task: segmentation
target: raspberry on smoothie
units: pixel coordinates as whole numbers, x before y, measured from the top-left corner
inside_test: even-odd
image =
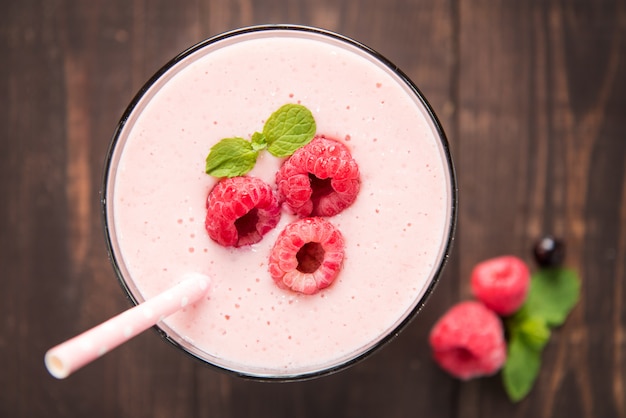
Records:
[[[331,285],[339,272],[344,256],[344,239],[341,233],[334,225],[324,218],[318,217],[299,219],[286,226],[279,236],[272,249],[269,260],[269,270],[272,277],[279,287],[289,289],[306,294],[313,294]]]
[[[283,165],[276,175],[279,197],[293,212],[300,216],[333,216],[339,213],[352,204],[356,198],[360,187],[360,180],[359,169],[348,148],[340,142],[323,136],[316,136],[309,144],[295,152]]]
[[[207,199],[207,214],[205,220],[205,226],[210,237],[220,245],[238,247],[253,244],[260,241],[264,235],[278,224],[281,213],[279,204],[272,187],[258,178],[244,176],[223,179],[212,189]]]

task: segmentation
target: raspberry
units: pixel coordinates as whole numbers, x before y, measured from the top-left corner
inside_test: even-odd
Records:
[[[344,256],[344,238],[338,229],[324,218],[315,217],[300,219],[287,225],[279,235],[270,255],[269,262],[269,273],[280,288],[288,289],[306,294],[313,294],[331,284],[339,273]]]
[[[212,189],[207,198],[207,213],[205,221],[205,226],[210,238],[221,245],[239,247],[259,242],[265,234],[276,226],[280,218],[281,213],[277,198],[271,187],[260,179],[246,176],[223,179]]]
[[[489,308],[501,315],[509,315],[518,310],[525,300],[530,284],[530,275],[529,270],[525,263],[519,258],[512,256],[502,256],[484,261],[476,265],[473,270],[471,276],[471,288],[475,297],[481,301]]]
[[[285,203],[294,213],[302,217],[313,216],[333,216],[350,206],[355,200],[360,188],[360,176],[358,166],[347,147],[338,141],[322,136],[316,136],[310,143],[296,151],[282,166],[276,176],[276,180],[280,201]]]
[[[475,377],[491,375],[497,372],[503,365],[506,359],[506,345],[502,322],[496,314],[478,301],[465,301],[457,304],[444,314],[434,326],[429,335],[429,342],[432,349],[435,361],[445,370],[451,374],[463,380],[467,380]]]

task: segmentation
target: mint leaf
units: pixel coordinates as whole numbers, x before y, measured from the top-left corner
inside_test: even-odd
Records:
[[[258,151],[267,148],[267,142],[264,134],[257,132],[255,132],[252,136],[251,140],[252,146],[253,149]]]
[[[270,116],[265,124],[262,132],[255,132],[252,136],[250,141],[240,137],[227,138],[223,139],[212,147],[206,159],[206,173],[216,177],[232,177],[244,175],[250,171],[256,163],[259,152],[266,149],[274,156],[281,158],[290,156],[299,148],[310,142],[314,137],[316,130],[316,124],[312,114],[305,106],[293,104],[286,104],[281,107]]]
[[[528,316],[543,318],[548,326],[559,326],[564,322],[571,310],[578,302],[580,290],[580,280],[575,271],[564,268],[554,268],[550,269],[542,269],[532,275],[530,288],[528,296],[523,308]]]
[[[305,145],[313,139],[316,131],[316,124],[312,114],[305,106],[294,104],[286,104],[281,107],[270,116],[264,125],[263,132],[268,145],[267,149],[273,155],[280,158],[286,157],[292,154],[299,148]]]
[[[531,390],[538,375],[541,363],[541,350],[535,349],[524,340],[520,334],[513,334],[508,342],[507,359],[502,372],[503,383],[506,392],[512,402],[517,402],[524,398]]]
[[[580,287],[580,280],[576,272],[563,268],[541,269],[532,275],[530,288],[526,301],[520,310],[514,315],[506,320],[508,335],[508,347],[507,360],[502,371],[503,383],[508,396],[513,402],[517,402],[526,396],[532,388],[539,372],[542,350],[550,338],[550,327],[558,326],[562,324],[579,299]]]
[[[512,333],[517,332],[520,338],[522,338],[527,345],[533,349],[540,350],[546,345],[549,340],[551,333],[549,328],[546,323],[542,318],[535,317],[531,317],[525,319],[519,323],[517,329],[512,331]]]
[[[258,155],[258,151],[254,149],[251,142],[239,137],[223,139],[212,147],[206,159],[206,173],[216,177],[232,177],[244,175],[254,167]]]

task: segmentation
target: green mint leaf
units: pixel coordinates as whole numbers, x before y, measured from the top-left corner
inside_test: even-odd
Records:
[[[305,106],[294,104],[286,104],[281,107],[270,116],[264,125],[263,132],[268,145],[267,149],[274,156],[281,158],[289,156],[299,148],[305,145],[313,139],[316,131],[316,122],[311,112]]]
[[[578,301],[580,292],[580,280],[575,271],[564,268],[553,268],[551,269],[543,269],[538,271],[532,275],[530,288],[528,296],[523,308],[528,316],[542,318],[548,326],[558,326],[562,324]]]
[[[533,317],[530,318],[527,318],[520,322],[517,328],[514,332],[517,332],[527,345],[536,350],[541,350],[548,342],[551,334],[550,329],[543,318]]]
[[[259,152],[266,149],[274,156],[281,158],[290,156],[296,150],[310,142],[314,137],[316,130],[316,124],[312,114],[305,106],[293,104],[288,104],[282,106],[269,117],[262,132],[255,132],[249,141],[239,137],[227,138],[223,139],[212,147],[206,159],[206,173],[216,177],[232,177],[244,175],[250,171],[256,163]]]
[[[564,268],[540,269],[532,276],[530,289],[526,301],[520,310],[514,315],[506,320],[508,335],[509,334],[507,360],[502,371],[503,383],[509,398],[514,402],[521,400],[530,392],[540,370],[542,348],[547,344],[550,337],[550,327],[561,325],[565,320],[578,301],[580,292],[580,280],[576,272]]]
[[[255,132],[252,136],[251,140],[252,148],[257,151],[263,150],[263,149],[267,148],[267,141],[264,134],[257,132]]]
[[[538,375],[541,363],[541,350],[536,349],[531,346],[518,334],[513,334],[508,342],[507,359],[502,372],[503,383],[505,390],[511,401],[517,402],[524,398],[531,390]]]
[[[206,159],[206,173],[216,177],[232,177],[244,175],[254,167],[258,155],[258,151],[254,149],[251,142],[239,137],[227,138],[223,139],[212,147]]]

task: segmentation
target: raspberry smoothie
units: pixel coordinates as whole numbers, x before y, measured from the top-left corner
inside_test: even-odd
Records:
[[[111,254],[119,276],[134,302],[142,301],[177,283],[185,273],[195,271],[213,278],[207,298],[158,323],[167,338],[191,354],[215,366],[248,377],[290,379],[320,375],[353,363],[392,337],[414,316],[433,287],[450,247],[455,214],[455,184],[447,144],[434,115],[413,86],[386,61],[365,48],[336,35],[302,27],[264,27],[223,35],[188,50],[159,72],[129,107],[116,133],[109,158],[103,201]],[[331,286],[309,296],[278,287],[268,272],[268,256],[281,231],[297,217],[284,210],[277,225],[257,243],[239,248],[223,247],[209,238],[205,226],[207,196],[219,179],[205,174],[205,159],[210,148],[222,138],[238,136],[248,138],[261,127],[271,113],[286,103],[298,103],[309,109],[315,118],[318,132],[342,140],[359,164],[361,185],[358,196],[351,206],[329,219],[345,239],[345,255],[341,271]],[[250,174],[272,185],[284,160],[263,152]]]

